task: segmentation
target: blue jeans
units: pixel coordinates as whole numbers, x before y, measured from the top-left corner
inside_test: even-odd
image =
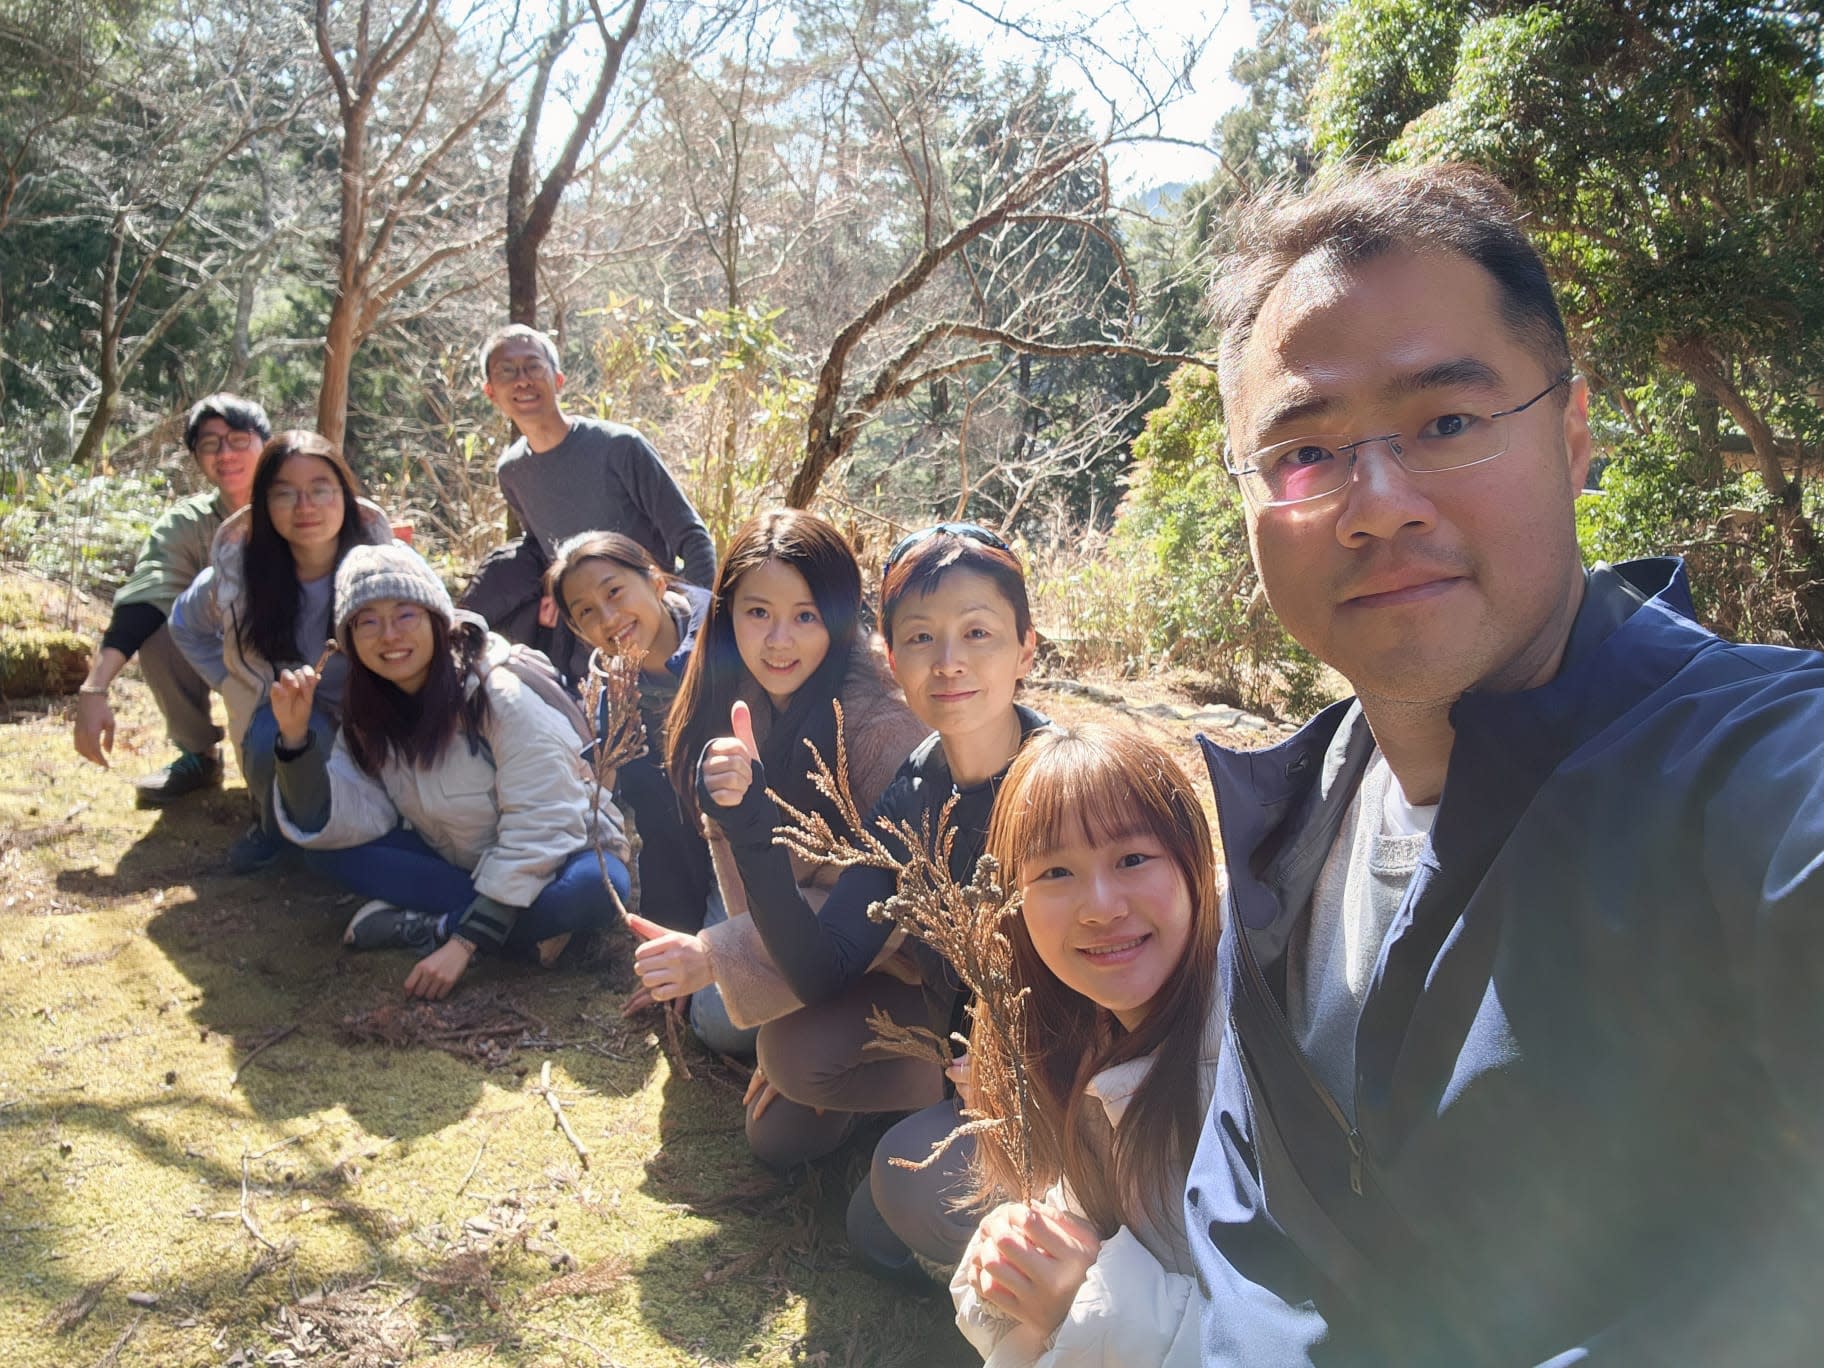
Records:
[[[445,860],[414,831],[402,826],[375,841],[349,849],[308,851],[310,869],[333,879],[363,898],[377,899],[431,916],[448,918],[447,927],[453,928],[477,894],[470,874]],[[502,953],[513,958],[536,958],[536,944],[551,937],[606,927],[614,918],[613,904],[602,882],[601,865],[594,850],[588,848],[569,857],[530,906],[520,911]],[[629,890],[628,872],[622,862],[610,854],[606,861],[610,878],[623,901]]]
[[[687,1015],[688,1025],[701,1042],[713,1051],[739,1059],[752,1061],[759,1028],[739,1028],[730,1020],[719,985],[713,983],[691,995]],[[703,925],[705,930],[728,919],[728,913],[719,888],[711,888]]]
[[[269,703],[262,703],[253,715],[241,742],[241,756],[245,780],[255,803],[261,829],[276,838],[279,832],[274,799],[274,785],[277,761],[274,752],[278,739],[279,728]],[[307,728],[314,742],[324,756],[330,755],[339,729],[338,721],[326,713],[312,710]]]

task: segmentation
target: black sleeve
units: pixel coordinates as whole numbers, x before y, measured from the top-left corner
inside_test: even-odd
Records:
[[[896,892],[896,880],[889,871],[853,866],[842,873],[820,913],[813,912],[799,890],[786,849],[773,842],[773,830],[780,822],[779,810],[766,792],[763,766],[756,762],[754,779],[741,803],[732,809],[715,804],[703,786],[700,761],[697,792],[699,807],[724,830],[744,886],[751,916],[768,950],[795,995],[807,1006],[830,1000],[861,977],[884,946],[893,928],[868,918],[867,908]]]
[[[129,659],[136,654],[143,644],[166,623],[167,613],[154,604],[142,603],[115,604],[107,627],[101,640],[102,649],[113,648]]]

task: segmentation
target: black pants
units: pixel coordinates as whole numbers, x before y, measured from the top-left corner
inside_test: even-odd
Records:
[[[696,934],[703,926],[713,874],[708,847],[700,832],[687,822],[681,805],[666,773],[650,754],[622,767],[618,779],[617,796],[632,809],[641,843],[638,864],[640,881],[639,914],[670,929]]]

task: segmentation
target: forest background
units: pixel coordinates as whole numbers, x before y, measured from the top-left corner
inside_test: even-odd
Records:
[[[0,1331],[9,1364],[731,1364],[954,1368],[977,1357],[955,1337],[945,1296],[892,1291],[853,1269],[840,1230],[872,1134],[825,1168],[784,1184],[753,1165],[739,1129],[740,1074],[619,1006],[632,985],[623,944],[595,967],[553,975],[492,965],[441,1013],[401,1011],[399,957],[340,952],[350,899],[300,876],[251,889],[217,867],[247,813],[238,786],[159,813],[136,811],[130,779],[166,757],[156,711],[136,679],[115,690],[122,728],[111,773],[72,758],[66,709],[19,673],[24,652],[59,636],[81,678],[116,583],[153,515],[196,480],[176,424],[190,400],[225,386],[344,441],[357,469],[453,580],[508,532],[492,469],[509,431],[479,396],[475,344],[507,314],[553,331],[567,356],[569,406],[645,429],[721,537],[749,510],[789,498],[842,523],[872,563],[905,526],[962,514],[1008,529],[1024,546],[1052,650],[1039,702],[1060,721],[1120,720],[1195,758],[1193,731],[1258,746],[1284,730],[1180,694],[1298,719],[1334,684],[1282,636],[1256,590],[1223,447],[1204,300],[1211,271],[1255,193],[1354,157],[1472,159],[1506,179],[1534,217],[1594,399],[1600,489],[1578,505],[1590,557],[1683,552],[1706,620],[1743,637],[1824,642],[1819,536],[1824,415],[1824,18],[1800,4],[1274,0],[1156,27],[1156,0],[1104,4],[1087,14],[987,0],[0,0],[0,1205]],[[1135,185],[1121,171],[1160,136],[1189,140],[1216,168],[1199,182]],[[1191,132],[1225,16],[1255,34],[1230,69],[1235,103]]]
[[[551,330],[566,354],[568,407],[637,424],[678,471],[719,540],[752,509],[782,500],[823,510],[874,556],[906,526],[963,515],[1019,535],[1033,563],[1042,626],[1082,667],[1121,675],[1179,667],[1225,700],[1296,715],[1322,695],[1322,677],[1263,611],[1226,473],[1204,297],[1210,273],[1253,194],[1350,157],[1465,158],[1496,171],[1522,198],[1559,282],[1577,361],[1595,393],[1600,491],[1580,506],[1590,557],[1679,551],[1690,558],[1702,613],[1723,630],[1778,641],[1824,641],[1824,546],[1816,529],[1824,432],[1824,21],[1803,4],[1261,0],[1231,74],[1241,97],[1206,135],[1217,170],[1201,183],[1113,189],[1109,158],[1166,130],[1213,32],[1166,38],[1136,0],[1085,20],[967,0],[190,0],[6,0],[0,7],[0,556],[105,591],[170,493],[193,483],[175,418],[194,397],[228,387],[344,442],[357,470],[453,576],[506,535],[492,464],[510,434],[479,395],[475,343],[506,315]]]

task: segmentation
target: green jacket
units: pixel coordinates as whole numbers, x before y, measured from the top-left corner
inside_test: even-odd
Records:
[[[183,499],[167,509],[150,530],[130,576],[115,594],[114,605],[150,604],[169,616],[176,599],[210,563],[213,538],[226,516],[220,491],[210,490]]]

